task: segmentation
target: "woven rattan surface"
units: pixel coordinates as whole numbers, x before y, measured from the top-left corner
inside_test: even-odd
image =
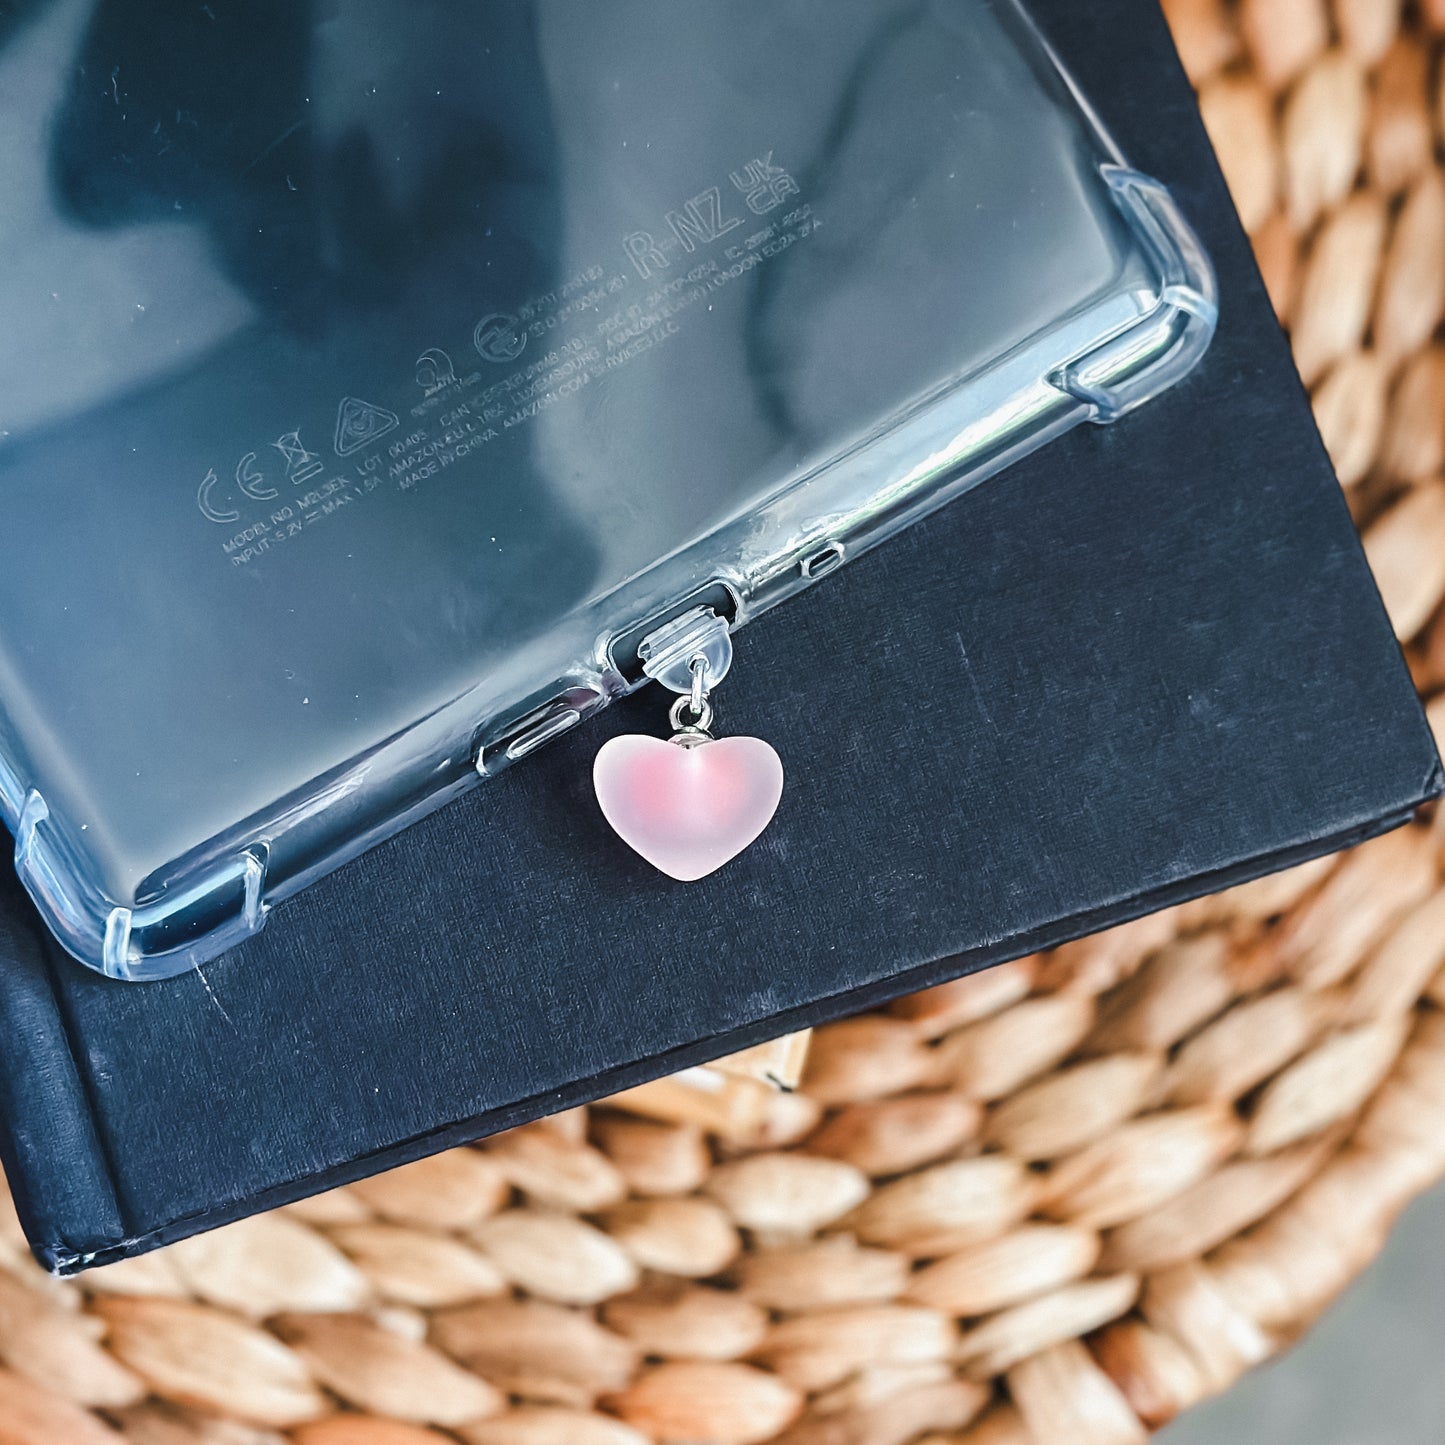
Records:
[[[845,1445],[1128,1445],[1294,1341],[1376,1252],[1399,1209],[1445,1171],[1445,917],[1440,825],[1425,821],[1353,852],[906,1000],[818,1033],[801,1093],[747,1093],[746,1108],[678,1083],[639,1101],[570,1114],[64,1284],[31,1264],[14,1220],[0,1231],[0,1445],[428,1445],[641,1445],[644,1441]],[[1393,0],[1175,0],[1166,6],[1223,162],[1419,683],[1445,724],[1445,505],[1445,185],[1439,69],[1445,0],[1403,12]]]

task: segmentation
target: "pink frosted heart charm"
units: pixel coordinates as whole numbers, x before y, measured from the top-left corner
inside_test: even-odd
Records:
[[[684,734],[670,742],[646,735],[627,735],[608,740],[594,762],[594,787],[603,815],[624,842],[661,871],[680,881],[693,881],[708,875],[736,856],[764,831],[777,809],[783,785],[782,763],[773,747],[755,737],[732,737],[716,740]]]

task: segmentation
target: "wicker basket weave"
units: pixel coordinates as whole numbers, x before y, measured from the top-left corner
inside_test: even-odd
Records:
[[[443,1445],[643,1445],[643,1441],[836,1445],[1129,1445],[1290,1343],[1374,1256],[1401,1207],[1445,1171],[1445,914],[1440,825],[1425,821],[1352,852],[908,999],[818,1033],[800,1093],[753,1092],[747,1110],[712,1104],[707,1124],[640,1117],[688,1109],[663,1092],[564,1116],[64,1284],[30,1262],[15,1222],[0,1223],[0,1445]],[[1175,0],[1165,5],[1386,597],[1423,691],[1445,685],[1445,444],[1445,167],[1445,98],[1438,81],[1445,0],[1403,13],[1397,0]]]

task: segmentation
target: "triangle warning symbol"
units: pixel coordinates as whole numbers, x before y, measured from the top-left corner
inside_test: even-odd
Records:
[[[397,415],[379,406],[351,397],[347,397],[339,404],[334,441],[334,449],[338,456],[347,456],[369,445],[400,425]]]

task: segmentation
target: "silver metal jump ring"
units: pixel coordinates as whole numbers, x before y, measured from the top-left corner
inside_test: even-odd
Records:
[[[672,705],[669,712],[669,721],[674,730],[705,732],[709,729],[714,717],[714,709],[704,695],[696,704],[691,696],[679,696]],[[691,720],[685,720],[686,714],[691,714]]]
[[[708,665],[705,657],[700,654],[691,659],[689,666],[692,682],[690,701],[693,714],[700,714],[706,702]]]

